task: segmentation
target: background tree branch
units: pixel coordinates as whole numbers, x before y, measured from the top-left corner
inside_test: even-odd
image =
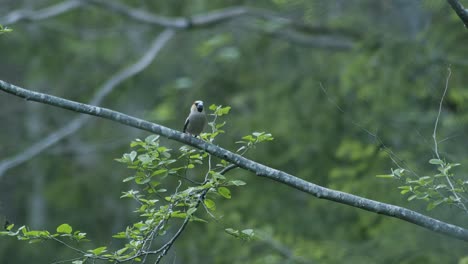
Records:
[[[271,179],[299,190],[312,195],[316,197],[340,203],[372,212],[400,219],[407,222],[426,228],[426,229],[468,242],[468,230],[461,227],[444,222],[405,208],[368,199],[347,193],[326,188],[304,180],[284,172],[272,168],[248,159],[227,150],[194,137],[166,127],[108,109],[76,102],[58,97],[49,95],[42,93],[30,91],[6,82],[0,80],[0,89],[13,95],[29,100],[39,102],[85,114],[97,116],[129,126],[148,131],[165,137],[203,150],[221,159],[231,162],[239,167],[252,172],[259,176]]]
[[[155,38],[149,48],[137,62],[125,68],[111,77],[99,87],[96,93],[90,101],[90,104],[95,105],[100,104],[105,97],[116,87],[121,83],[142,71],[151,64],[154,59],[167,42],[171,39],[175,32],[171,29],[167,29]],[[0,162],[0,178],[4,175],[6,171],[27,161],[61,140],[77,131],[81,127],[89,120],[89,116],[79,116],[61,128],[33,144],[25,150],[12,157],[5,159]]]
[[[153,43],[151,47],[138,62],[112,77],[101,86],[89,104],[96,105],[120,83],[133,76],[147,67],[174,32],[170,29],[187,29],[195,27],[202,27],[217,24],[238,17],[247,15],[272,20],[281,20],[284,25],[292,25],[293,29],[282,29],[265,33],[304,46],[342,50],[347,50],[353,48],[353,41],[347,37],[342,38],[337,41],[336,36],[326,37],[311,37],[308,33],[321,34],[329,34],[338,33],[344,36],[357,36],[355,32],[340,30],[335,31],[321,27],[312,27],[269,11],[256,8],[240,7],[231,7],[185,18],[181,17],[175,18],[160,16],[145,11],[132,8],[117,2],[96,0],[69,0],[36,11],[24,10],[19,10],[11,12],[0,20],[5,24],[11,24],[23,21],[33,21],[46,19],[87,5],[94,5],[125,16],[139,22],[161,26],[167,28]],[[39,141],[33,144],[26,150],[14,156],[0,162],[0,179],[7,170],[25,162],[79,129],[87,120],[87,116],[81,116]],[[295,28],[301,31],[294,30]]]
[[[150,13],[144,10],[135,9],[120,3],[112,1],[92,0],[82,0],[83,2],[100,7],[106,10],[120,14],[138,22],[176,29],[183,30],[211,26],[234,19],[244,17],[250,17],[263,19],[281,24],[281,26],[272,31],[267,31],[263,30],[263,32],[275,37],[281,38],[300,45],[312,47],[337,49],[342,50],[348,50],[352,48],[354,44],[354,39],[360,36],[358,32],[347,29],[332,29],[324,27],[314,27],[293,19],[285,17],[280,14],[263,9],[240,6],[234,6],[187,17],[168,17]],[[330,39],[317,38],[317,36],[328,36]]]
[[[348,29],[333,29],[320,26],[311,26],[301,22],[264,9],[239,6],[234,6],[187,17],[170,17],[154,14],[144,10],[133,8],[115,1],[89,0],[70,0],[35,11],[27,10],[18,10],[11,12],[0,19],[1,24],[9,25],[23,21],[35,21],[47,19],[73,10],[77,8],[82,8],[88,6],[95,6],[107,11],[122,15],[137,22],[179,30],[186,30],[194,28],[199,28],[211,26],[237,18],[248,17],[263,19],[268,21],[280,23],[281,26],[272,31],[270,30],[258,30],[258,27],[247,27],[274,37],[286,40],[292,43],[304,46],[317,48],[341,50],[350,50],[354,45],[354,41],[361,33]]]
[[[11,12],[2,18],[0,19],[1,23],[9,25],[23,21],[35,21],[47,19],[56,16],[73,10],[81,6],[83,4],[77,0],[68,0],[36,11],[26,10],[18,10]]]

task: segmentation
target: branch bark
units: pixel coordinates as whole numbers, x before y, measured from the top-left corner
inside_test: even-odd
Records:
[[[81,0],[84,2],[125,16],[135,21],[143,23],[181,30],[186,30],[194,28],[211,26],[241,17],[251,17],[278,22],[282,26],[273,31],[262,31],[272,36],[277,37],[303,46],[342,50],[350,50],[354,45],[354,39],[360,36],[358,32],[347,29],[333,29],[325,27],[314,27],[293,19],[282,16],[279,14],[268,10],[243,6],[237,6],[229,7],[187,17],[171,17],[163,16],[151,13],[144,10],[136,9],[114,1],[92,0]],[[326,40],[317,38],[317,36],[328,37]]]
[[[315,27],[290,18],[285,17],[280,14],[264,9],[241,6],[233,6],[187,17],[170,17],[154,14],[140,9],[136,9],[126,5],[114,1],[92,0],[69,0],[52,6],[35,11],[27,10],[18,10],[10,13],[0,19],[0,24],[10,25],[22,21],[37,21],[53,17],[73,10],[87,6],[95,6],[105,10],[119,14],[138,22],[178,30],[186,30],[194,28],[208,27],[242,17],[250,17],[263,19],[269,21],[279,22],[282,26],[272,31],[264,30],[260,30],[261,32],[271,36],[286,40],[292,43],[313,48],[317,48],[339,50],[350,50],[354,45],[354,40],[361,36],[358,32],[353,30],[340,28],[330,28],[321,26]],[[251,29],[253,28],[259,31],[257,27],[247,27]]]
[[[465,27],[468,27],[468,9],[464,8],[464,6],[458,1],[460,0],[447,0],[447,1],[462,21],[464,23]]]
[[[22,21],[33,21],[42,20],[62,14],[68,12],[77,8],[83,5],[77,0],[68,0],[36,11],[26,10],[17,10],[10,13],[1,19],[0,20],[2,24],[10,25]]]
[[[51,105],[81,113],[97,116],[129,126],[148,131],[165,137],[203,150],[219,158],[226,160],[239,167],[252,172],[258,176],[267,178],[289,186],[319,198],[325,199],[380,214],[396,218],[425,228],[429,230],[468,242],[468,230],[461,227],[444,222],[405,208],[380,202],[327,188],[311,183],[282,171],[277,170],[272,168],[248,159],[227,150],[191,136],[169,128],[124,114],[110,109],[84,104],[53,96],[28,90],[0,80],[0,89],[6,92],[25,99]]]
[[[166,29],[153,41],[150,47],[137,62],[127,67],[109,78],[98,90],[94,97],[90,100],[90,104],[97,105],[119,84],[142,71],[151,63],[159,52],[174,34],[174,31],[170,29]],[[12,157],[5,159],[0,162],[0,179],[6,171],[21,164],[37,155],[46,149],[55,144],[64,138],[74,133],[88,121],[89,117],[83,115],[76,118],[61,128],[50,134],[46,137],[34,143],[25,150]]]

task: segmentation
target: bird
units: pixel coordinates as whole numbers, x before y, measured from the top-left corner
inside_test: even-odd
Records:
[[[207,122],[207,120],[204,109],[203,101],[199,100],[197,100],[192,104],[190,112],[186,120],[184,125],[183,132],[186,133],[190,134],[196,137],[202,132]]]

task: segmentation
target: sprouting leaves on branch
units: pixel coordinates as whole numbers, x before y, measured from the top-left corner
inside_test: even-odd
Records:
[[[416,176],[409,171],[402,168],[392,170],[390,174],[382,175],[377,175],[377,177],[394,179],[399,180],[405,184],[398,187],[402,195],[409,195],[407,199],[408,201],[417,200],[422,200],[427,202],[427,210],[431,210],[440,205],[454,205],[465,211],[468,200],[465,198],[468,193],[468,181],[461,179],[455,175],[452,171],[453,168],[461,165],[457,163],[449,163],[439,159],[430,159],[429,163],[436,166],[438,172],[432,175]]]
[[[150,135],[143,140],[137,139],[130,143],[131,151],[122,155],[116,161],[126,165],[132,171],[132,175],[123,179],[123,182],[132,182],[134,188],[122,193],[121,198],[133,199],[138,204],[134,212],[138,214],[138,221],[126,227],[126,229],[112,236],[112,238],[125,240],[125,245],[118,249],[112,249],[105,246],[84,250],[73,247],[66,240],[73,242],[88,241],[86,234],[75,230],[68,224],[61,224],[53,235],[48,231],[29,230],[25,225],[15,230],[13,224],[7,226],[6,231],[0,232],[0,236],[9,236],[32,242],[51,240],[58,242],[76,251],[82,255],[79,259],[75,259],[73,263],[85,263],[97,260],[120,263],[133,261],[142,262],[152,259],[151,263],[159,263],[190,222],[207,223],[210,218],[216,218],[215,213],[219,199],[234,199],[233,188],[247,185],[244,181],[224,175],[236,166],[224,160],[213,161],[213,157],[204,151],[187,146],[180,147],[178,153],[163,145],[158,135]],[[229,113],[230,107],[210,106],[212,120],[209,124],[211,132],[201,134],[202,139],[213,142],[218,135],[225,133],[222,129],[226,122],[219,122],[220,118],[225,116]],[[236,143],[242,144],[241,156],[259,143],[273,140],[272,135],[264,132],[255,132],[250,135],[244,137]],[[251,228],[240,231],[227,228],[225,232],[239,239],[249,241],[254,237],[254,232]],[[152,242],[157,239],[161,241],[157,243]]]
[[[0,34],[7,33],[9,33],[13,31],[12,29],[7,27],[0,24]]]

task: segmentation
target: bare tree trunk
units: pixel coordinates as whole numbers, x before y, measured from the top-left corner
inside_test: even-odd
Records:
[[[43,228],[46,221],[46,201],[44,197],[44,183],[45,179],[44,170],[39,168],[40,165],[38,160],[33,159],[28,164],[28,172],[35,174],[30,177],[32,186],[32,191],[29,197],[28,224],[34,228]],[[25,126],[27,131],[27,137],[35,141],[40,137],[43,126],[41,121],[42,117],[39,111],[41,105],[35,104],[27,104],[27,110],[28,112]]]

